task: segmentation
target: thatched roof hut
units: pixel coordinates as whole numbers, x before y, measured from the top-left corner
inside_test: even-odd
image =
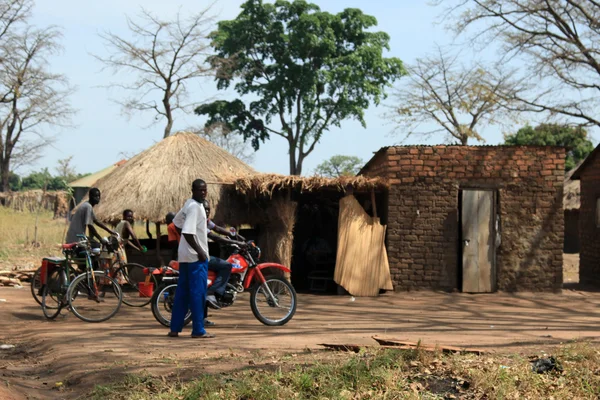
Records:
[[[581,161],[577,166],[566,173],[564,182],[563,203],[564,210],[578,210],[580,207],[580,180],[573,180],[572,177],[574,173],[582,163]]]
[[[236,191],[239,193],[247,195],[265,195],[272,196],[274,192],[282,190],[291,190],[301,192],[310,192],[322,190],[332,190],[344,192],[347,187],[351,185],[355,192],[370,192],[372,189],[376,191],[387,189],[388,185],[384,178],[377,177],[353,176],[334,178],[329,178],[318,176],[311,176],[307,177],[297,176],[290,176],[274,174],[256,174],[236,179],[234,182]]]
[[[229,208],[226,204],[230,196],[224,195],[227,186],[232,187],[233,179],[257,173],[251,167],[216,145],[192,133],[181,132],[164,139],[131,159],[122,166],[96,182],[95,186],[102,191],[102,201],[95,209],[96,216],[101,220],[112,222],[120,220],[124,209],[131,208],[135,213],[137,218],[155,222],[163,222],[166,214],[171,211],[176,212],[191,195],[191,183],[198,178],[204,179],[209,186],[208,198],[213,205],[215,217]]]

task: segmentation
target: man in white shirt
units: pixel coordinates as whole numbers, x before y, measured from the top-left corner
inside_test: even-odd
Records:
[[[192,333],[192,338],[213,338],[214,336],[207,333],[204,328],[204,306],[206,299],[208,263],[209,258],[208,253],[207,224],[206,212],[201,202],[206,197],[207,185],[203,180],[197,179],[192,184],[192,199],[186,201],[184,206],[174,218],[175,225],[181,226],[183,239],[179,242],[178,252],[179,270],[179,278],[173,306],[169,336],[176,337],[182,330],[187,309],[191,309],[193,326]]]

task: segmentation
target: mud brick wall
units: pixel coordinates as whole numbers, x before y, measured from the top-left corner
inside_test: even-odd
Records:
[[[497,289],[505,291],[559,291],[563,282],[562,268],[564,228],[564,216],[562,204],[565,154],[563,149],[554,147],[520,147],[416,146],[412,147],[393,147],[381,149],[363,169],[362,174],[370,176],[385,176],[390,182],[388,214],[387,247],[392,277],[396,290],[431,289],[460,289],[459,275],[462,268],[459,217],[459,193],[461,189],[494,189],[498,192],[501,244],[496,253]]]
[[[596,153],[588,165],[586,165],[581,174],[580,180],[581,184],[581,199],[579,224],[580,240],[580,271],[579,269],[580,282],[586,284],[600,284],[600,229],[596,223],[596,203],[598,198],[600,198],[600,157]]]

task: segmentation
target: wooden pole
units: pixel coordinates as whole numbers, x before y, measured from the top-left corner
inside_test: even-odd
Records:
[[[375,195],[374,188],[371,188],[371,200],[373,212],[373,217],[375,218],[379,217],[377,215],[377,211],[376,200]]]
[[[164,265],[164,262],[161,255],[161,251],[160,242],[161,238],[160,225],[161,225],[158,221],[156,224],[156,248],[157,256],[161,266]]]
[[[148,236],[148,238],[152,240],[152,236],[150,232],[149,225],[149,220],[146,220],[146,232]]]

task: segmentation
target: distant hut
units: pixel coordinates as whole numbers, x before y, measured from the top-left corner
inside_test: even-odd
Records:
[[[580,248],[579,231],[580,199],[580,181],[571,179],[573,174],[581,164],[580,162],[579,165],[572,169],[565,175],[564,188],[564,198],[563,202],[564,210],[564,253],[579,253]]]
[[[238,212],[239,208],[229,203],[235,200],[232,183],[234,179],[256,173],[254,169],[218,146],[192,133],[180,132],[164,139],[131,159],[127,163],[96,182],[95,186],[102,191],[102,202],[95,207],[96,216],[101,220],[114,223],[120,220],[124,209],[133,209],[137,218],[155,224],[160,238],[160,226],[168,212],[177,212],[191,195],[191,183],[198,178],[204,179],[208,185],[208,198],[212,205],[215,220],[235,224],[244,219]],[[156,241],[156,246],[149,246],[149,249],[156,247],[160,255],[160,242]]]
[[[73,210],[77,204],[79,204],[82,200],[87,194],[90,188],[100,179],[111,173],[112,171],[126,163],[126,160],[122,160],[102,170],[92,174],[88,175],[69,183],[68,185],[73,191],[71,200],[69,206],[69,211]]]

